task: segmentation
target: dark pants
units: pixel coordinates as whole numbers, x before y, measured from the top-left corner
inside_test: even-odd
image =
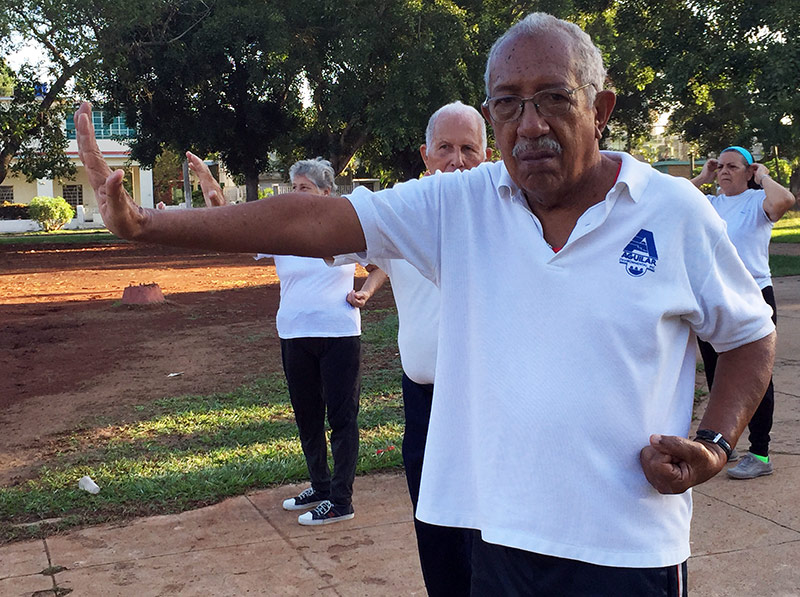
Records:
[[[337,505],[350,506],[359,446],[359,432],[357,420],[360,390],[360,361],[361,345],[359,336],[347,337],[281,339],[282,360],[290,397],[313,489]],[[331,433],[331,449],[334,465],[333,477],[328,466],[325,427],[326,410]]]
[[[774,401],[774,389],[771,377],[768,387],[758,407],[748,425],[749,431],[750,452],[767,458],[769,449],[770,433],[773,423]],[[718,355],[710,344],[698,339],[698,343],[705,369],[705,374],[709,389],[712,387]],[[777,324],[777,310],[772,286],[768,286],[761,290],[765,300],[772,308],[773,312],[772,319],[773,323]]]
[[[430,596],[456,597],[470,594],[471,565],[470,560],[472,530],[433,525],[418,521],[415,516],[414,521],[421,567],[427,591]],[[414,512],[416,514],[424,454],[432,403],[433,385],[420,385],[403,375],[402,383],[405,417],[405,427],[402,452],[407,481]]]
[[[689,597],[686,582],[687,568],[686,563],[660,568],[622,568],[603,566],[572,560],[548,556],[484,542],[479,531],[473,531],[472,574],[471,597],[495,597],[499,595],[506,597],[526,596],[541,597]]]

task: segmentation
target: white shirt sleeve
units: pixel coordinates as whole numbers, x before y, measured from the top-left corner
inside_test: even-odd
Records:
[[[734,246],[726,236],[722,234],[711,249],[711,253],[707,260],[707,276],[700,282],[696,295],[700,303],[701,318],[690,322],[697,336],[711,344],[717,352],[724,352],[763,338],[772,332],[775,328],[771,320],[771,307],[764,301],[760,291],[752,276],[743,266]]]
[[[358,186],[351,195],[346,196],[355,209],[361,224],[367,243],[367,252],[357,256],[371,263],[384,259],[404,259],[413,265],[427,278],[437,284],[440,269],[441,217],[440,207],[441,182],[445,176],[431,176],[423,179],[410,181],[379,192],[373,192]]]

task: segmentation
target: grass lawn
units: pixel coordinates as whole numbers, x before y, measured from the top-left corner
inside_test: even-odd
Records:
[[[772,238],[772,243],[800,243],[800,211],[791,210],[773,227]],[[793,275],[800,275],[800,255],[770,255],[769,261],[771,270],[773,277],[779,277]]]
[[[777,243],[796,243],[800,242],[800,211],[794,210],[790,210],[783,218],[775,224],[772,234],[772,242]]]
[[[125,242],[105,230],[90,231],[84,230],[61,230],[57,231],[49,232],[40,231],[20,233],[8,233],[0,234],[0,245],[5,244],[35,244],[58,243],[80,243],[95,242],[99,243],[110,242]]]
[[[169,397],[133,407],[136,422],[122,425],[111,422],[88,421],[85,426],[60,439],[53,459],[30,480],[18,486],[0,488],[0,542],[43,536],[78,525],[93,524],[137,516],[179,512],[209,504],[250,490],[307,479],[307,472],[283,377],[278,374],[220,395]],[[358,474],[402,467],[400,447],[404,421],[400,389],[401,371],[396,352],[397,317],[394,310],[371,310],[363,316],[363,383],[359,417],[360,439]],[[102,489],[95,496],[78,489],[77,479],[88,474]]]

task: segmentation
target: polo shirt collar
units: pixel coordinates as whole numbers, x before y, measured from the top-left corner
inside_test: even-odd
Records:
[[[621,167],[614,186],[618,191],[622,191],[623,185],[627,190],[627,194],[634,203],[638,203],[641,199],[647,186],[652,169],[649,165],[639,161],[629,154],[624,152],[602,151],[602,154],[615,160],[621,163]]]
[[[500,175],[496,184],[497,194],[503,199],[510,199],[520,193],[520,189],[512,179],[506,167],[504,162],[501,162]]]
[[[601,151],[602,154],[621,162],[621,167],[615,185],[619,190],[623,189],[619,185],[623,185],[628,191],[627,195],[636,203],[640,201],[647,186],[651,170],[650,166],[637,160],[629,154],[623,152]],[[504,199],[511,199],[521,194],[521,190],[511,177],[504,163],[502,163],[496,187],[499,196]]]

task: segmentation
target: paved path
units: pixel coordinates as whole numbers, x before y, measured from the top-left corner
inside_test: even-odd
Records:
[[[141,519],[129,524],[93,527],[58,536],[0,547],[0,597],[63,595],[68,588],[74,596],[124,597],[175,596],[382,596],[425,595],[416,557],[414,535],[404,477],[400,473],[357,478],[354,504],[357,514],[352,521],[320,528],[300,527],[294,514],[281,510],[280,501],[298,490],[296,486],[270,489],[231,499],[217,505],[177,515]],[[776,407],[772,447],[775,474],[752,481],[735,481],[722,474],[696,489],[689,577],[690,594],[706,597],[800,597],[800,396],[800,276],[776,279],[775,290],[779,308],[779,347],[775,373]]]

